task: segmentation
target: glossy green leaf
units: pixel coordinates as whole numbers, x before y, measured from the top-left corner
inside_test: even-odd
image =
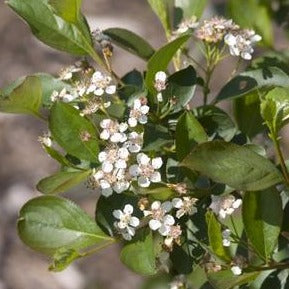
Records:
[[[82,0],[49,0],[49,4],[56,10],[57,14],[65,20],[72,23],[77,23],[79,19],[80,15],[80,11],[82,2]]]
[[[18,221],[18,232],[21,239],[25,244],[35,250],[51,256],[60,249],[65,248],[73,249],[77,251],[87,249],[88,247],[98,245],[109,242],[113,242],[113,239],[104,234],[91,218],[80,208],[69,200],[53,196],[42,196],[29,201],[22,207]]]
[[[233,188],[246,191],[249,190],[255,191],[268,188],[275,184],[279,183],[282,179],[280,173],[274,165],[267,159],[259,155],[248,148],[231,143],[227,143],[223,141],[214,141],[197,145],[192,151],[183,161],[182,165],[190,169],[198,171],[202,174],[210,178],[214,181],[228,185]]]
[[[204,129],[195,117],[190,111],[187,111],[182,114],[178,120],[176,128],[176,149],[179,160],[182,160],[186,156],[187,156],[192,149],[195,144],[200,143],[206,142],[208,137]]]
[[[159,200],[166,201],[166,200],[171,198],[176,195],[176,192],[172,189],[165,185],[161,184],[151,184],[149,188],[144,188],[140,187],[136,184],[133,189],[137,194],[142,195],[147,195],[147,197],[149,197],[155,200]]]
[[[52,257],[52,263],[49,267],[49,270],[54,272],[58,272],[62,271],[68,267],[72,262],[81,257],[83,256],[76,251],[77,250],[71,249],[62,248],[62,249],[57,250],[53,256]]]
[[[16,88],[12,87],[11,93],[1,96],[0,101],[0,112],[12,113],[27,114],[39,117],[40,115],[39,110],[41,105],[42,99],[42,89],[41,82],[38,77],[34,76],[30,76],[25,78],[19,86],[15,83]],[[9,88],[5,93],[9,92]]]
[[[154,249],[154,244],[153,240],[152,231],[148,229],[139,230],[133,240],[125,245],[122,250],[120,256],[121,261],[127,266],[134,272],[143,275],[154,275],[156,272],[156,259]]]
[[[62,165],[63,166],[70,167],[71,165],[70,161],[58,151],[56,150],[52,147],[50,147],[43,145],[43,147],[47,154]]]
[[[252,245],[258,254],[267,260],[268,260],[276,247],[282,223],[282,217],[283,215],[281,199],[279,193],[276,189],[272,188],[264,191],[254,192],[246,192],[243,200],[242,213],[246,234]]]
[[[97,162],[98,146],[98,142],[97,138],[96,131],[92,123],[85,118],[79,115],[79,111],[68,104],[60,102],[56,102],[52,107],[49,122],[49,127],[53,137],[58,143],[62,147],[70,154],[80,159],[87,160],[93,162]],[[88,133],[90,136],[89,140],[82,140],[80,136],[84,133]]]
[[[213,212],[209,211],[206,214],[206,219],[208,230],[209,243],[213,252],[220,258],[226,261],[230,261],[232,259],[231,258],[228,251],[223,245],[223,241],[221,225],[216,218]]]
[[[228,0],[228,11],[230,16],[242,27],[255,29],[262,37],[263,43],[268,46],[273,46],[273,31],[272,22],[269,9],[265,5],[261,3],[263,1],[255,0],[249,0],[245,1],[241,0]],[[246,9],[247,13],[240,13],[240,11],[245,11]]]
[[[182,10],[183,18],[186,19],[193,17],[191,16],[196,16],[198,19],[201,18],[201,17],[206,6],[208,1],[206,0],[175,0],[175,7],[179,8]]]
[[[251,138],[261,132],[265,129],[262,118],[260,112],[260,100],[257,90],[242,97],[234,99],[233,106],[234,104],[234,113],[239,129],[244,133]]]
[[[234,136],[237,132],[237,129],[234,123],[228,114],[224,111],[219,108],[214,106],[209,105],[207,106],[203,106],[195,109],[194,112],[198,120],[204,128],[209,137],[215,137],[224,139],[226,141],[231,141]]]
[[[161,48],[152,56],[148,62],[147,67],[147,72],[145,82],[148,88],[152,93],[156,93],[156,91],[154,87],[154,80],[155,74],[159,71],[166,71],[167,68],[169,64],[173,57],[180,48],[188,41],[191,36],[192,35],[184,35],[170,42]]]
[[[252,70],[242,73],[234,78],[225,85],[220,92],[217,97],[217,101],[221,101],[238,97],[245,95],[255,90],[260,89],[269,89],[276,86],[283,87],[289,87],[289,76],[284,72],[280,69],[276,67],[267,67],[260,69]]]
[[[259,272],[245,273],[239,276],[234,275],[231,271],[232,270],[223,270],[225,271],[221,271],[214,273],[212,273],[208,274],[208,279],[211,285],[216,289],[232,289],[236,286],[245,284],[250,282],[254,280],[258,276]]]
[[[271,132],[277,135],[281,128],[286,125],[289,121],[289,89],[279,88],[275,88],[269,92],[261,102],[261,112],[262,116],[265,121]]]
[[[7,2],[10,7],[28,23],[33,33],[39,40],[52,47],[59,50],[78,55],[89,55],[101,64],[101,60],[95,51],[91,43],[91,39],[79,29],[76,25],[65,20],[54,13],[53,8],[49,5],[47,0],[8,0]],[[67,14],[67,10],[63,13]]]
[[[167,0],[147,0],[152,9],[159,19],[162,24],[163,27],[167,36],[171,35],[170,34],[170,30],[171,30],[169,17],[168,10]]]
[[[65,192],[79,184],[83,181],[86,180],[91,173],[91,171],[79,171],[69,172],[64,171],[66,172],[59,172],[51,176],[45,178],[40,181],[37,185],[37,189],[41,192],[45,194],[55,194]]]
[[[131,53],[136,55],[145,60],[149,60],[154,53],[155,52],[151,45],[145,40],[144,39],[133,32],[129,30],[122,28],[110,28],[103,31],[105,35],[109,36],[113,43],[121,47]]]
[[[171,75],[168,79],[168,84],[166,89],[163,93],[163,98],[167,101],[173,99],[175,102],[172,113],[175,113],[181,110],[191,101],[194,96],[197,82],[197,77],[195,69],[191,66],[188,67],[179,71]]]

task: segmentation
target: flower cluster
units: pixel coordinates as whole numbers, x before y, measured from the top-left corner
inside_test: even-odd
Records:
[[[196,37],[201,40],[208,43],[217,43],[223,41],[228,45],[229,49],[231,55],[240,57],[246,60],[251,60],[252,54],[254,51],[253,47],[255,43],[259,42],[262,38],[260,35],[256,34],[254,30],[244,29],[240,29],[240,27],[231,20],[226,19],[222,17],[214,17],[209,20],[205,20],[203,24],[196,30]]]
[[[162,159],[158,157],[152,159],[141,151],[143,143],[143,133],[131,129],[141,124],[147,123],[148,119],[147,115],[149,111],[145,97],[135,100],[129,114],[128,122],[124,122],[120,123],[116,120],[110,119],[103,119],[100,123],[101,132],[99,138],[106,142],[106,147],[98,154],[98,160],[101,164],[100,169],[93,174],[93,186],[100,188],[102,195],[108,197],[114,192],[121,193],[129,189],[132,181],[136,180],[140,187],[149,187],[151,182],[157,183],[161,181],[161,175],[158,171],[162,165]]]

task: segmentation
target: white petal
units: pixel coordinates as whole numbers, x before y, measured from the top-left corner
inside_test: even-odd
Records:
[[[149,187],[151,182],[150,181],[148,177],[140,176],[138,179],[138,185],[141,187],[145,187],[145,188]]]
[[[244,52],[245,53],[241,53],[241,57],[246,60],[251,60],[252,59],[252,55],[250,53]]]
[[[230,247],[231,243],[230,240],[227,239],[223,239],[222,242],[223,246],[226,247]]]
[[[176,208],[180,209],[183,205],[183,200],[179,198],[174,198],[172,201],[173,207]]]
[[[107,197],[111,196],[113,192],[112,188],[105,188],[107,189],[102,189],[101,194],[106,197]]]
[[[118,219],[119,219],[123,216],[123,212],[120,210],[114,210],[113,212],[113,216]]]
[[[101,151],[103,152],[100,152],[98,156],[98,160],[101,162],[104,162],[107,158],[107,153],[105,151]]]
[[[100,123],[100,127],[104,129],[109,127],[111,124],[112,120],[110,119],[103,119]]]
[[[115,85],[112,85],[108,86],[105,90],[106,93],[112,95],[110,94],[115,94],[116,92],[116,86]]]
[[[151,205],[151,209],[153,210],[157,210],[161,208],[161,202],[159,201],[154,201]]]
[[[158,172],[154,172],[150,177],[151,182],[156,183],[161,182],[161,174]]]
[[[108,140],[110,137],[110,132],[109,131],[105,129],[105,130],[102,131],[100,135],[100,139],[104,140]]]
[[[102,189],[106,189],[111,188],[111,186],[109,182],[105,180],[100,180],[100,186]]]
[[[127,164],[125,160],[120,159],[116,161],[115,164],[115,168],[120,169],[125,169],[127,166]]]
[[[163,225],[158,229],[160,230],[158,230],[161,235],[163,236],[167,236],[169,234],[170,230],[170,226]]]
[[[252,36],[250,40],[252,41],[250,42],[258,42],[262,40],[262,37],[260,35],[256,34],[257,35]]]
[[[133,108],[136,109],[140,109],[142,105],[140,99],[135,99],[137,100],[134,100]]]
[[[130,143],[128,148],[131,153],[136,153],[140,152],[140,151],[142,147],[140,145],[136,144]]]
[[[165,82],[167,78],[167,76],[165,72],[161,71],[160,71],[156,73],[155,76],[155,80],[158,81]]]
[[[134,236],[135,234],[135,229],[131,227],[128,226],[127,229],[129,235]]]
[[[231,270],[234,275],[238,275],[237,276],[242,274],[242,269],[238,266],[233,266],[232,265]]]
[[[160,221],[152,219],[152,220],[149,221],[149,225],[150,229],[154,231],[159,229],[162,225]]]
[[[145,105],[142,105],[140,109],[141,113],[143,114],[147,114],[148,113],[150,109],[149,106]]]
[[[122,138],[122,134],[120,133],[114,133],[110,138],[111,142],[116,143],[120,142]]]
[[[120,123],[119,126],[119,131],[121,132],[125,132],[128,128],[128,124],[124,122],[122,123]]]
[[[128,223],[127,222],[122,220],[123,221],[118,222],[117,224],[118,228],[123,229],[127,228],[128,227]]]
[[[119,158],[123,159],[127,159],[129,155],[129,152],[127,148],[123,147],[124,148],[120,148],[118,151],[118,154]]]
[[[133,212],[133,206],[129,204],[126,204],[123,211],[126,215],[127,214],[131,215]]]
[[[130,226],[135,227],[139,226],[140,222],[138,218],[136,217],[131,217],[129,224]]]
[[[172,208],[172,203],[169,201],[165,201],[165,202],[161,204],[161,207],[165,212],[169,212]]]
[[[137,162],[142,165],[148,165],[150,161],[150,159],[147,155],[143,153],[139,153],[137,156]]]
[[[122,235],[124,239],[128,241],[132,240],[132,236],[127,232],[121,232]]]
[[[112,171],[114,167],[112,166],[114,165],[109,162],[106,161],[102,163],[102,168],[103,172],[108,173],[112,172]]]
[[[174,225],[175,221],[174,217],[170,215],[166,215],[163,220],[164,224],[168,226],[170,226]]]
[[[104,94],[104,90],[101,88],[99,88],[95,90],[94,93],[94,94],[98,96],[102,96]]]
[[[104,175],[103,171],[100,170],[98,171],[93,175],[94,179],[98,181],[98,180],[102,179]]]
[[[162,167],[163,163],[162,158],[158,157],[153,159],[152,160],[152,165],[154,169],[158,169]]]
[[[92,93],[94,90],[95,92],[96,86],[93,84],[89,86],[86,92],[88,94]]]
[[[233,208],[235,209],[239,208],[242,204],[242,199],[238,199],[235,201],[234,202],[232,205]]]
[[[146,124],[148,121],[148,119],[146,115],[141,115],[143,116],[140,116],[138,120],[140,124]]]
[[[137,119],[136,118],[132,118],[132,117],[128,119],[128,123],[130,127],[136,127],[137,125]]]
[[[139,166],[137,165],[133,165],[129,167],[129,174],[134,177],[138,176],[140,172]]]
[[[124,181],[120,181],[120,182],[115,183],[113,187],[113,190],[118,194],[119,194],[125,191],[129,188],[129,182]]]
[[[227,34],[224,38],[225,43],[230,46],[236,45],[237,41],[236,42],[236,38],[235,36],[231,34]]]
[[[94,82],[98,81],[103,80],[104,76],[103,75],[100,71],[96,71],[92,76],[92,81]]]
[[[158,102],[163,102],[163,97],[161,92],[157,94],[157,98]]]

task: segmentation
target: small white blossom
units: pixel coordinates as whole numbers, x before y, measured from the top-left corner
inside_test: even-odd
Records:
[[[234,56],[239,56],[246,60],[251,60],[252,58],[252,53],[254,52],[253,45],[257,42],[258,42],[263,38],[259,35],[255,34],[255,31],[251,30],[241,30],[241,31],[229,33],[225,36],[224,40],[227,45],[229,46],[230,54]]]
[[[129,133],[128,136],[128,140],[125,144],[125,147],[126,145],[130,153],[136,153],[140,152],[141,149],[143,144],[143,133],[139,133],[132,131],[134,132]]]
[[[234,266],[232,266],[231,269],[232,273],[237,276],[241,275],[242,273],[242,268],[236,265]]]
[[[98,96],[101,96],[106,93],[110,95],[115,94],[116,90],[116,86],[112,84],[111,85],[112,79],[112,78],[108,76],[103,75],[100,71],[96,71],[92,76],[90,84],[87,89],[86,93],[88,94],[93,93]]]
[[[66,88],[64,88],[59,92],[54,90],[52,93],[51,97],[50,97],[52,102],[54,102],[58,100],[65,102],[70,102],[77,98],[79,96],[75,95],[77,94],[73,95],[72,94],[67,92]]]
[[[229,229],[226,229],[223,231],[222,232],[223,241],[222,242],[224,247],[229,247],[231,244],[230,238],[231,232]]]
[[[182,231],[179,225],[172,225],[171,227],[170,225],[169,231],[164,241],[164,243],[167,249],[171,251],[173,248],[173,246],[174,242],[178,244],[180,243],[180,239],[182,232]]]
[[[231,215],[235,210],[241,206],[242,202],[242,200],[240,199],[235,200],[237,199],[232,195],[220,196],[211,195],[212,202],[210,206],[210,207],[214,213],[218,215],[221,219],[225,219],[227,215]]]
[[[114,225],[120,232],[125,240],[131,240],[132,238],[135,234],[135,228],[139,226],[140,222],[138,218],[134,216],[132,216],[132,214],[134,210],[132,205],[128,204],[126,204],[123,210],[124,211],[118,210],[114,210],[113,212],[113,216],[120,221],[115,222]]]
[[[70,66],[62,70],[59,75],[61,80],[70,80],[73,76],[73,74],[82,70],[82,67],[78,65],[73,65],[71,66]]]
[[[127,130],[128,126],[126,123],[120,123],[120,124],[116,121],[109,119],[105,119],[100,122],[100,127],[103,129],[101,133],[100,134],[100,138],[104,140],[109,140],[113,143],[122,143],[126,141],[127,139],[125,132]]]
[[[147,115],[149,111],[149,106],[147,106],[147,100],[144,98],[140,99],[138,99],[134,100],[133,106],[131,110],[130,111],[128,122],[128,123],[130,127],[134,127],[137,126],[138,123],[142,124],[146,124],[148,120]]]
[[[43,145],[47,147],[51,147],[52,145],[52,141],[50,137],[50,134],[48,133],[44,134],[43,136],[39,136],[38,139],[39,142]]]
[[[155,81],[154,86],[157,91],[158,92],[157,97],[158,102],[162,102],[163,100],[163,98],[162,91],[166,89],[167,74],[165,72],[161,71],[160,71],[155,74]]]
[[[197,199],[188,197],[183,197],[183,199],[179,198],[174,198],[172,201],[173,207],[178,209],[176,213],[176,217],[179,219],[180,218],[186,214],[191,215],[197,212],[197,210],[195,206],[193,205],[196,203]]]
[[[145,216],[149,216],[152,218],[149,222],[149,227],[154,231],[158,230],[159,233],[163,236],[168,236],[169,232],[170,232],[170,228],[175,222],[174,218],[170,214],[166,214],[172,209],[172,205],[171,202],[167,201],[163,203],[162,203],[158,201],[154,201],[151,206],[151,210],[145,210],[144,213]]]
[[[161,181],[161,174],[157,171],[156,170],[160,169],[163,163],[161,158],[160,157],[151,159],[147,155],[143,153],[139,153],[137,156],[137,160],[138,164],[137,164],[130,166],[129,171],[132,177],[137,177],[139,187],[149,187],[151,183],[151,182],[156,183]]]
[[[197,22],[197,18],[198,17],[194,16],[190,19],[185,20],[178,25],[178,29],[173,33],[176,34],[181,34],[186,32],[190,29],[194,29],[198,27],[199,26],[199,22]]]

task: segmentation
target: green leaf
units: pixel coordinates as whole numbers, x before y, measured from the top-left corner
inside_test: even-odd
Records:
[[[193,17],[191,16],[195,16],[199,19],[202,15],[205,8],[207,4],[207,0],[175,0],[175,7],[180,8],[182,11],[183,17],[181,18],[187,19]]]
[[[38,77],[34,76],[29,76],[24,79],[22,83],[18,87],[15,83],[16,88],[14,88],[10,94],[1,96],[0,101],[0,112],[12,113],[27,114],[39,117],[40,115],[39,110],[41,105],[42,99],[42,91],[41,82]]]
[[[120,257],[121,261],[127,266],[134,272],[143,275],[154,275],[156,272],[156,259],[154,249],[154,244],[153,240],[152,231],[148,229],[143,229],[138,231],[136,235],[131,242],[127,243],[123,248],[121,252]]]
[[[197,77],[195,69],[191,66],[188,67],[173,74],[168,78],[168,84],[166,89],[163,94],[164,99],[168,101],[168,100],[172,99],[176,102],[171,113],[175,113],[181,110],[191,101],[194,96],[197,82]]]
[[[145,82],[150,92],[155,93],[156,93],[156,91],[154,87],[154,80],[155,74],[159,71],[165,71],[176,52],[188,41],[191,36],[192,35],[184,35],[170,42],[161,48],[152,56],[148,62],[147,67],[147,72]]]
[[[149,60],[154,53],[155,52],[151,45],[145,40],[144,39],[133,32],[126,29],[120,28],[110,28],[103,31],[104,34],[110,37],[113,43],[121,47],[131,53],[136,55],[145,60]]]
[[[276,189],[272,188],[264,191],[254,192],[246,192],[243,200],[242,213],[244,225],[247,236],[257,253],[268,261],[270,258],[277,244],[278,239],[282,222],[283,213],[282,206],[282,202],[279,193]]]
[[[221,225],[216,218],[213,212],[209,211],[206,214],[206,219],[207,223],[208,231],[209,242],[212,250],[218,257],[225,261],[230,261],[231,259],[229,252],[225,249],[223,245],[223,241]]]
[[[260,113],[260,99],[258,93],[254,91],[242,97],[234,99],[233,106],[234,104],[234,113],[238,126],[240,130],[251,138],[255,136],[259,133],[265,130],[265,128],[263,124],[263,120]]]
[[[73,187],[79,184],[83,181],[87,179],[87,178],[91,173],[91,171],[76,171],[74,172],[59,172],[51,176],[45,178],[40,181],[37,185],[37,189],[41,192],[45,194],[55,194],[65,192],[72,188]]]
[[[56,49],[77,55],[89,55],[95,59],[99,64],[103,63],[97,54],[92,46],[90,37],[89,39],[86,32],[85,35],[76,25],[65,20],[54,13],[53,8],[49,5],[47,0],[8,0],[7,2],[10,7],[28,23],[33,33],[39,40]],[[68,10],[63,11],[66,16]]]
[[[280,69],[276,67],[267,67],[267,68],[252,70],[242,73],[234,78],[225,85],[221,90],[217,97],[217,101],[220,101],[234,98],[242,96],[247,94],[258,89],[269,89],[276,86],[283,87],[289,87],[289,76],[284,72]]]
[[[267,125],[270,129],[271,133],[278,134],[282,127],[286,125],[289,121],[289,89],[279,88],[275,88],[269,92],[261,102],[261,114]]]
[[[167,0],[147,0],[149,4],[154,12],[158,17],[160,21],[161,22],[167,36],[167,38],[170,34],[170,30],[171,30],[169,17],[168,13],[168,9]]]
[[[195,144],[199,143],[207,142],[207,135],[204,129],[195,117],[190,111],[187,111],[182,114],[178,120],[176,128],[176,149],[179,161],[180,160],[187,156]]]
[[[273,31],[272,22],[269,9],[263,4],[259,2],[263,1],[255,0],[249,0],[245,1],[241,0],[228,0],[228,10],[230,17],[242,27],[255,29],[262,37],[263,43],[268,46],[273,46]],[[247,13],[240,13],[240,11],[245,11],[246,9]]]
[[[62,271],[68,267],[72,262],[81,257],[83,256],[76,251],[77,250],[71,249],[62,248],[58,250],[57,250],[53,256],[52,258],[53,258],[52,264],[49,266],[49,270],[54,272],[58,272]]]
[[[216,289],[232,289],[236,286],[245,284],[250,282],[254,280],[259,274],[259,272],[245,273],[239,276],[234,275],[231,271],[232,270],[223,270],[225,271],[221,271],[214,273],[208,274],[208,279],[211,285]]]
[[[53,137],[58,143],[62,147],[70,154],[83,160],[87,160],[93,162],[97,162],[98,147],[98,143],[95,129],[91,122],[85,118],[79,115],[79,111],[68,104],[60,102],[56,102],[53,106],[51,110],[51,114],[49,120],[49,127]],[[89,140],[85,141],[81,139],[81,133],[88,133],[90,136]]]
[[[248,148],[231,143],[227,143],[223,141],[213,141],[197,145],[192,151],[183,161],[182,165],[190,169],[195,170],[217,182],[228,185],[233,188],[246,191],[249,190],[255,191],[268,188],[275,184],[279,183],[282,179],[280,173],[274,165],[267,159],[259,155],[250,149]]]
[[[51,256],[55,254],[60,249],[64,248],[77,250],[75,251],[83,250],[95,245],[99,245],[105,243],[113,242],[113,239],[104,234],[91,218],[81,209],[69,200],[53,196],[42,196],[29,201],[22,207],[18,221],[18,233],[22,241],[28,246],[35,250]]]
[[[79,19],[80,15],[80,10],[82,2],[82,0],[49,0],[49,4],[56,10],[57,14],[65,20],[72,23],[77,23]]]
[[[237,132],[237,129],[234,123],[230,117],[226,112],[215,106],[208,105],[210,106],[203,106],[195,109],[194,112],[198,120],[204,128],[209,137],[214,138],[216,137],[224,139],[226,141],[231,141],[234,136]]]

